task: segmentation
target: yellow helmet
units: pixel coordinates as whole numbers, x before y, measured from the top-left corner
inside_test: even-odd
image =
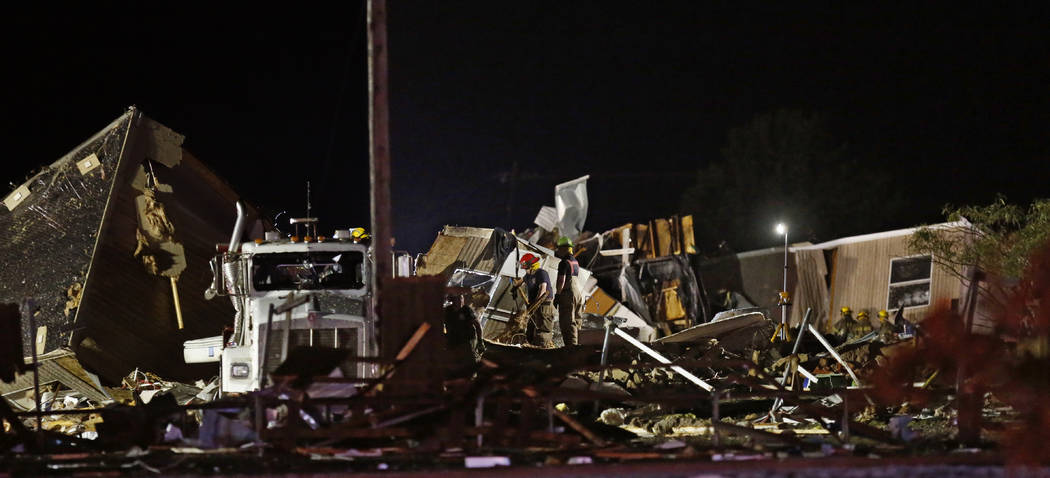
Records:
[[[868,318],[869,315],[867,311],[866,310],[862,310],[858,312],[857,317],[860,318]]]
[[[351,235],[353,239],[357,241],[370,239],[370,236],[363,227],[358,227],[351,230]]]
[[[884,319],[888,317],[888,312],[884,309],[880,310],[879,310],[877,314],[878,316],[879,317]]]
[[[841,313],[844,315],[849,314],[851,311],[852,310],[848,307],[842,307],[841,309]]]

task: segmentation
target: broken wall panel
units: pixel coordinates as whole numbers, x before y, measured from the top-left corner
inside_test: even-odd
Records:
[[[793,298],[793,305],[790,316],[790,324],[795,325],[800,324],[806,309],[812,309],[811,323],[816,324],[821,330],[825,330],[824,325],[828,322],[829,314],[828,306],[829,302],[829,293],[827,283],[827,277],[828,271],[823,252],[819,250],[799,250],[794,253],[797,279],[798,283]]]
[[[227,242],[235,217],[235,191],[202,163],[181,149],[182,136],[132,109],[98,134],[27,182],[37,192],[11,212],[0,211],[0,227],[12,232],[0,248],[0,255],[9,266],[0,271],[0,301],[26,297],[38,299],[40,324],[46,326],[45,353],[70,346],[85,367],[114,382],[137,367],[182,381],[213,375],[213,367],[186,365],[180,360],[183,340],[220,333],[223,325],[231,320],[233,309],[226,300],[206,301],[202,295],[212,279],[208,261],[214,253],[216,243]],[[136,203],[148,186],[163,207],[174,239],[182,246],[184,268],[175,275],[185,327],[179,330],[172,291],[172,277],[151,273],[136,254],[141,223]],[[100,165],[82,174],[77,162],[94,155]],[[249,208],[249,222],[256,219],[255,211]],[[23,324],[23,336],[29,336],[28,324]]]

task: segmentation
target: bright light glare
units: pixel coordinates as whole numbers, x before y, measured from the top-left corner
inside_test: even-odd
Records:
[[[787,230],[786,225],[782,223],[778,223],[776,226],[776,230],[777,234],[781,235],[786,234]]]

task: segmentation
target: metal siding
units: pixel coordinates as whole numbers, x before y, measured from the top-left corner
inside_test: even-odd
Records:
[[[418,275],[430,275],[451,274],[456,268],[464,268],[486,272],[491,271],[495,268],[494,258],[489,244],[493,229],[446,226],[437,237],[429,250],[424,257],[423,266],[418,269]]]
[[[867,310],[874,326],[877,311],[886,308],[889,283],[890,259],[915,255],[907,248],[910,235],[840,245],[837,249],[835,268],[832,303],[829,313],[834,324],[841,314],[837,310],[844,306],[850,307],[855,314],[861,310]],[[959,298],[959,280],[941,267],[935,264],[931,276],[930,305],[910,308],[905,310],[905,317],[914,321],[919,321],[940,301],[949,301]]]
[[[814,312],[810,322],[822,328],[829,318],[827,312],[829,300],[829,293],[827,285],[827,272],[823,251],[817,250],[804,250],[795,252],[795,266],[798,283],[793,296],[794,305],[792,306],[790,322],[795,325],[800,323],[807,308],[812,308]]]

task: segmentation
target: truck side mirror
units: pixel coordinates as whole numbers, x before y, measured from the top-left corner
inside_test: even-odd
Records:
[[[221,264],[218,256],[210,258],[209,264],[213,277],[210,285],[205,292],[205,299],[210,300],[216,296],[226,296],[228,295]]]

